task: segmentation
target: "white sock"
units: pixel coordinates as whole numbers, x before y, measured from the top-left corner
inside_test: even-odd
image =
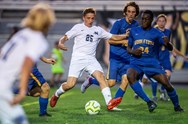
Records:
[[[109,87],[106,87],[102,89],[102,93],[106,103],[107,106],[109,102],[111,99],[112,99],[110,89]]]
[[[62,84],[59,88],[59,89],[56,90],[55,95],[55,96],[60,97],[60,95],[61,95],[65,92],[62,87]]]

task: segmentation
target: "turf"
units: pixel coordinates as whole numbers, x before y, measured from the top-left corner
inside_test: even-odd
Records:
[[[124,110],[120,111],[108,111],[106,108],[103,97],[99,88],[92,85],[83,95],[80,91],[80,86],[76,86],[76,87],[62,95],[57,104],[55,108],[48,107],[48,113],[52,114],[52,117],[39,117],[38,115],[39,111],[38,98],[26,97],[22,104],[23,105],[29,121],[32,124],[188,124],[188,98],[187,93],[188,95],[187,87],[177,87],[177,92],[179,96],[181,106],[184,108],[185,112],[179,113],[174,112],[173,106],[171,102],[157,101],[158,106],[153,113],[149,112],[146,104],[142,99],[134,100],[134,93],[131,88],[128,88],[122,102],[118,107]],[[101,105],[101,112],[97,115],[87,115],[84,109],[85,104],[91,99],[98,101]],[[151,89],[147,85],[144,89],[149,96],[151,96]],[[113,97],[118,87],[113,87],[115,88],[111,88],[112,93]],[[50,93],[50,97],[54,93],[55,89],[53,88]]]

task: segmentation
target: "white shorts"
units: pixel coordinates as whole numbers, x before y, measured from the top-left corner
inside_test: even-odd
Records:
[[[8,101],[1,97],[0,98],[0,123],[3,124],[28,124],[28,122],[24,111],[22,107],[20,106],[22,105],[12,105],[14,106],[10,105],[10,103]]]
[[[102,72],[103,74],[103,70],[100,64],[96,59],[95,57],[86,58],[88,57],[82,59],[78,59],[74,60],[76,59],[71,60],[71,62],[69,68],[69,72],[68,76],[75,77],[77,78],[81,76],[84,71],[88,72],[90,75],[95,71],[97,71],[95,70]]]

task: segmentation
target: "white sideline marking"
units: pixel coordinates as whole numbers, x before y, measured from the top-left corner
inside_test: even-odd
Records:
[[[39,104],[39,102],[38,101],[34,101],[36,102],[26,103],[21,106],[25,107],[37,104]],[[66,94],[59,97],[62,98],[72,95],[74,93],[68,93]],[[51,99],[47,100],[50,101],[50,100]]]

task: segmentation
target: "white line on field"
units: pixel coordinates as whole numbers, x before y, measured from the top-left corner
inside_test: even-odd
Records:
[[[39,104],[39,102],[38,101],[34,101],[36,102],[26,103],[21,106],[25,107],[37,104]],[[63,95],[59,98],[63,98],[71,95],[74,93],[68,93]],[[49,100],[50,102],[50,99]]]

